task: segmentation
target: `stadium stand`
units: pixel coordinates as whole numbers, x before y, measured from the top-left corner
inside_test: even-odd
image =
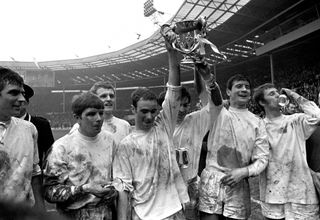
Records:
[[[319,48],[318,44],[320,24],[318,2],[305,0],[295,1],[286,0],[282,1],[257,0],[253,1],[243,0],[233,1],[229,0],[217,1],[185,1],[169,22],[197,18],[201,16],[208,16],[208,38],[228,57],[228,61],[224,62],[213,54],[208,57],[208,61],[215,66],[218,81],[222,87],[222,91],[225,91],[224,85],[227,78],[236,72],[246,73],[252,80],[254,85],[272,80],[277,86],[295,88],[311,99],[315,99],[318,93],[319,69]],[[94,82],[103,80],[112,82],[117,89],[118,97],[116,105],[119,115],[126,114],[130,108],[129,95],[136,86],[151,86],[158,95],[163,89],[163,85],[168,72],[167,60],[161,35],[157,31],[148,39],[115,52],[80,59],[38,62],[40,69],[31,62],[7,61],[0,61],[0,65],[14,69],[24,75],[26,82],[35,88],[35,99],[30,107],[31,113],[39,115],[47,115],[57,127],[69,126],[72,121],[70,113],[70,101],[77,92],[88,90]],[[182,81],[189,82],[188,86],[192,91],[192,66],[182,65]],[[53,119],[63,121],[58,123],[53,122]],[[55,94],[54,91],[61,91]]]
[[[285,87],[294,88],[307,98],[317,101],[319,81],[319,48],[318,44],[320,24],[318,2],[302,0],[293,2],[289,0],[281,1],[257,0],[253,1],[243,0],[233,1],[229,0],[217,1],[185,1],[169,22],[173,22],[188,19],[194,19],[205,15],[208,19],[208,38],[217,45],[222,52],[228,57],[228,61],[224,62],[213,54],[206,58],[214,67],[223,92],[226,80],[230,75],[239,72],[248,75],[254,86],[267,81],[272,81],[279,87]],[[74,122],[70,113],[70,105],[72,97],[78,92],[85,91],[96,81],[111,81],[117,89],[118,97],[116,107],[118,116],[124,116],[129,113],[130,105],[130,93],[138,86],[151,86],[157,94],[162,92],[168,71],[165,51],[162,38],[158,30],[148,39],[115,52],[80,59],[40,62],[37,67],[32,62],[6,61],[0,61],[0,65],[14,69],[23,75],[27,83],[34,87],[36,92],[35,99],[30,107],[30,113],[48,117],[54,127],[68,127]],[[192,66],[182,65],[182,81],[189,82],[188,87],[192,91]],[[259,114],[254,105],[251,109]]]

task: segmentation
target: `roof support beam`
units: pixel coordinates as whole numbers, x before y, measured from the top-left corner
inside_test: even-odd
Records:
[[[320,19],[318,19],[314,21],[291,32],[278,38],[278,39],[272,41],[256,49],[256,55],[260,56],[261,55],[280,47],[295,40],[307,35],[311,33],[320,29]]]

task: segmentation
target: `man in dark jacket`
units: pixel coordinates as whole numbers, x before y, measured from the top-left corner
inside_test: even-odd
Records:
[[[48,120],[42,117],[36,116],[32,116],[27,112],[27,108],[29,104],[29,100],[34,94],[34,93],[33,89],[29,86],[25,84],[24,83],[23,89],[24,87],[26,101],[22,107],[21,106],[20,114],[15,116],[30,122],[34,124],[37,129],[38,133],[38,141],[39,163],[40,166],[43,167],[43,160],[47,152],[52,145],[54,141],[54,140],[50,124]]]

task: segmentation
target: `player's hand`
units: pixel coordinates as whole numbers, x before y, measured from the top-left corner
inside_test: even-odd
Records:
[[[109,185],[104,185],[96,183],[91,183],[93,182],[86,184],[83,185],[83,191],[89,193],[90,193],[98,197],[103,197],[112,194],[115,190],[116,189],[112,186],[108,184]]]
[[[229,171],[225,171],[225,175],[226,174],[221,180],[222,184],[224,184],[228,186],[233,187],[243,179],[247,177],[248,177],[248,170],[245,166],[245,168],[239,168],[233,169]]]
[[[167,50],[170,52],[177,51],[172,47],[173,43],[175,43],[176,39],[176,35],[173,31],[171,27],[168,25],[166,24],[161,27],[161,33],[165,40],[165,45]]]
[[[208,80],[212,77],[214,78],[213,81],[215,81],[215,76],[209,72],[211,72],[211,70],[209,64],[205,61],[204,61],[200,63],[195,63],[196,74],[197,73],[199,73],[202,77],[204,80]]]
[[[291,90],[286,88],[282,88],[280,91],[280,94],[284,94],[285,95],[290,96],[290,95],[292,91]]]
[[[309,100],[308,100],[294,91],[291,90],[286,88],[282,88],[280,91],[280,94],[284,94],[287,95],[287,96],[291,101],[294,100],[296,101],[298,105],[302,105],[306,103],[307,102],[309,102]]]

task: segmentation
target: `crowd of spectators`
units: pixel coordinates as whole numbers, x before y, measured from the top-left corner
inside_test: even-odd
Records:
[[[315,101],[317,101],[317,97],[319,92],[320,76],[320,64],[316,65],[310,66],[301,66],[293,68],[292,66],[291,68],[284,70],[278,71],[276,76],[275,77],[276,82],[277,82],[278,86],[283,87],[288,87],[291,89],[295,89],[297,93],[301,94],[303,96],[308,99]]]
[[[295,91],[306,98],[315,102],[318,104],[318,95],[320,91],[320,64],[314,64],[312,65],[302,65],[292,66],[285,68],[279,68],[275,71],[274,78],[274,84],[279,88],[288,88]],[[62,129],[66,129],[70,128],[74,124],[74,120],[71,112],[59,113],[55,112],[46,114],[45,116],[50,122],[53,128]],[[129,121],[130,125],[134,123],[130,117],[131,113],[130,106],[131,103],[127,103],[128,109],[119,109],[115,111],[115,116]],[[255,87],[262,83],[266,82],[266,74],[258,73],[253,75],[249,75],[249,77],[252,81],[253,87]],[[252,101],[250,101],[248,106],[249,110],[258,115],[263,117],[263,111]],[[221,88],[224,93],[224,86],[225,82],[219,82],[222,88]],[[195,103],[191,103],[192,105],[192,109],[196,108]],[[193,87],[188,89],[193,90]],[[191,95],[194,92],[190,91]]]
[[[75,122],[75,121],[71,112],[67,112],[63,113],[56,112],[54,113],[49,113],[45,116],[49,121],[51,125],[52,128],[57,129],[70,129],[73,125]]]
[[[287,68],[280,69],[275,72],[274,79],[274,83],[278,89],[284,88],[288,88],[296,92],[304,97],[309,100],[314,101],[318,105],[320,104],[318,100],[318,95],[320,91],[320,63],[317,64],[309,65],[291,66]],[[249,110],[258,115],[263,117],[263,113],[261,109],[257,105],[257,104],[250,100],[249,105]],[[292,102],[292,100],[289,101]]]

